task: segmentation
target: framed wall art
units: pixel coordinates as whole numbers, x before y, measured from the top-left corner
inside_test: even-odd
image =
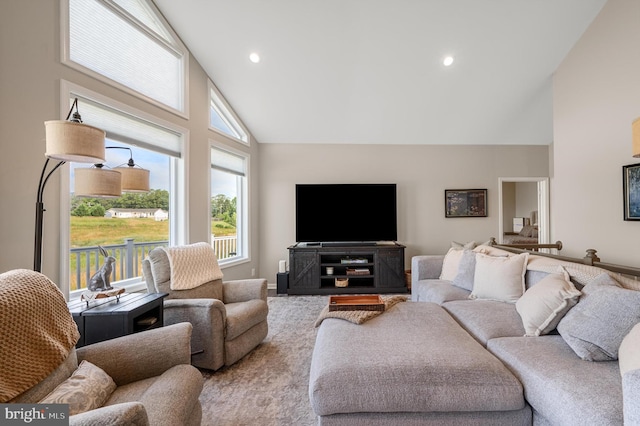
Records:
[[[487,189],[447,189],[445,192],[445,218],[471,217],[487,217]]]
[[[624,221],[640,221],[640,163],[624,166],[623,167],[623,189],[624,211]]]

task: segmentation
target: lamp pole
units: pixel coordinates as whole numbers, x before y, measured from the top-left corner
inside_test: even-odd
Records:
[[[41,272],[42,254],[43,230],[44,209],[43,197],[46,184],[51,175],[61,166],[66,162],[64,161],[59,161],[57,165],[56,165],[45,175],[50,158],[47,158],[43,167],[40,178],[37,195],[35,221],[35,231],[34,254],[34,271]]]

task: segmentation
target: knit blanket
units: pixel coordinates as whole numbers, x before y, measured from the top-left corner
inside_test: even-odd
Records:
[[[185,290],[194,288],[211,281],[217,280],[223,278],[223,274],[218,264],[217,258],[214,250],[209,243],[201,242],[188,245],[173,247],[165,247],[164,249],[169,260],[171,271],[171,277],[170,288],[173,290]]]
[[[5,403],[29,389],[44,379],[58,367],[67,357],[79,338],[78,329],[69,311],[63,295],[54,283],[45,276],[37,272],[23,269],[17,269],[0,274],[0,350],[0,403]]]
[[[324,319],[331,318],[336,318],[345,320],[357,324],[361,324],[369,320],[382,314],[395,305],[400,302],[404,302],[407,300],[407,296],[381,296],[382,299],[385,305],[385,311],[366,311],[362,310],[344,311],[329,311],[329,307],[328,305],[324,307],[315,323],[315,327],[318,327]]]

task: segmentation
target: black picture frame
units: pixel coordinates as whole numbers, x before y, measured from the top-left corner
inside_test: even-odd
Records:
[[[640,163],[628,165],[622,167],[623,173],[623,194],[624,216],[624,221],[640,221]]]
[[[474,217],[487,217],[487,189],[445,189],[445,218],[451,218]]]

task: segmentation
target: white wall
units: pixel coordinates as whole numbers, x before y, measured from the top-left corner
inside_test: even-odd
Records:
[[[407,268],[413,255],[446,253],[452,240],[464,242],[473,240],[483,242],[498,234],[498,177],[525,177],[548,176],[548,146],[512,146],[354,145],[314,145],[262,144],[260,151],[260,231],[261,275],[274,283],[279,259],[288,259],[287,247],[295,242],[295,183],[396,183],[398,194],[398,240],[407,246],[405,261]],[[488,218],[444,218],[444,189],[473,189],[488,188]]]
[[[516,182],[515,184],[516,206],[515,217],[519,217],[530,218],[532,212],[538,209],[538,186],[537,182]]]
[[[636,266],[640,260],[640,222],[624,222],[623,217],[622,166],[639,162],[631,156],[631,123],[640,113],[640,0],[609,0],[598,16],[560,66],[554,76],[554,121],[553,170],[551,182],[551,206],[552,240],[562,240],[564,247],[563,254],[582,257],[588,248],[596,249],[603,261]]]
[[[503,232],[513,232],[513,218],[516,217],[516,182],[502,182],[502,197],[503,219]],[[496,238],[500,237],[496,234]],[[498,238],[497,241],[501,241]]]
[[[60,57],[60,6],[58,0],[2,0],[0,16],[0,110],[0,206],[2,213],[0,224],[0,272],[16,268],[32,269],[33,265],[35,202],[39,176],[44,162],[44,121],[63,118],[67,111],[60,112],[60,79],[72,82],[163,119],[189,129],[190,154],[187,165],[189,187],[185,212],[188,223],[188,242],[209,241],[209,138],[221,138],[226,143],[241,150],[244,146],[208,130],[209,109],[207,76],[195,59],[191,56],[189,77],[190,117],[185,119],[142,101],[128,94],[61,64]],[[60,172],[56,172],[46,186],[43,263],[43,272],[56,282],[59,278],[59,250],[61,209],[66,214],[60,205]],[[251,268],[258,269],[259,263],[257,222],[258,192],[253,190],[251,204],[256,212],[252,217],[252,238],[255,245],[251,255],[251,262],[234,268],[225,269],[225,279],[249,277]],[[257,187],[258,161],[251,161],[253,186]],[[258,158],[259,144],[253,143],[250,151],[252,158]]]

